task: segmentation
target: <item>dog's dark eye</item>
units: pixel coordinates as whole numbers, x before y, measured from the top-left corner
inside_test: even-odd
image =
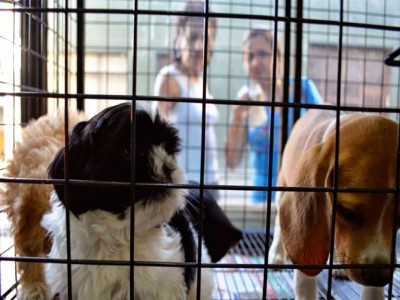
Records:
[[[347,221],[354,223],[361,223],[361,215],[358,211],[352,210],[349,209],[339,204],[337,206],[337,211],[340,217],[341,217]]]

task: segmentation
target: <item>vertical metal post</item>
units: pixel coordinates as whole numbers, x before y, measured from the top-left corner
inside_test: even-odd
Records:
[[[22,45],[21,70],[21,79],[22,91],[43,91],[47,90],[47,30],[46,26],[47,20],[46,14],[41,12],[22,13],[21,40]],[[30,119],[37,118],[47,113],[47,99],[40,97],[23,97],[21,100],[21,119],[22,123],[27,123]],[[23,7],[30,8],[47,8],[47,0],[39,1],[35,1],[23,0]]]
[[[77,6],[78,10],[77,19],[77,78],[77,95],[78,93],[77,102],[77,109],[83,112],[84,108],[85,81],[85,21],[84,4],[84,0],[77,0]]]
[[[294,84],[294,96],[293,103],[301,103],[302,85],[301,86],[302,66],[302,46],[303,26],[302,22],[303,14],[303,0],[297,0],[296,19],[297,19],[296,28],[296,56]],[[300,109],[293,109],[293,119],[291,124],[294,124],[300,116]]]
[[[291,32],[290,31],[291,25],[289,20],[291,13],[291,0],[286,0],[285,11],[285,16],[287,19],[285,22],[285,36],[284,59],[283,94],[283,102],[288,103],[289,101],[289,87],[290,65],[290,36]],[[281,146],[281,154],[288,139],[288,115],[289,109],[284,108],[282,111],[282,115]]]

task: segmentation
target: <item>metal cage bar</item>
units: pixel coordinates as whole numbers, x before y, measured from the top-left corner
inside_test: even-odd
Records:
[[[239,290],[241,283],[246,281],[247,273],[255,274],[254,278],[260,278],[261,283],[254,281],[244,289],[247,294],[253,293],[257,285],[261,285],[261,294],[256,294],[263,299],[268,299],[271,279],[283,290],[290,287],[289,278],[293,270],[299,268],[318,268],[323,270],[323,287],[319,292],[319,296],[328,299],[336,297],[341,298],[335,287],[338,281],[333,277],[333,271],[342,268],[382,267],[382,265],[344,265],[333,263],[334,245],[333,237],[330,246],[330,258],[327,265],[276,265],[267,263],[270,243],[272,204],[271,193],[278,191],[307,191],[330,192],[334,195],[332,215],[331,237],[335,236],[335,215],[337,194],[345,192],[364,193],[389,193],[398,198],[398,186],[394,189],[347,189],[339,188],[337,183],[339,147],[339,133],[337,129],[335,150],[335,172],[333,188],[289,187],[274,186],[271,175],[266,186],[257,186],[234,184],[209,185],[204,182],[205,170],[205,129],[207,104],[215,104],[223,106],[237,105],[260,106],[252,101],[239,101],[228,97],[206,98],[206,84],[211,81],[207,64],[203,66],[203,94],[202,99],[158,97],[142,94],[138,90],[138,75],[153,75],[139,69],[138,54],[139,50],[153,50],[149,45],[142,46],[139,42],[140,17],[157,17],[166,16],[173,17],[184,15],[202,17],[205,21],[204,31],[207,32],[209,19],[214,18],[231,21],[246,20],[269,21],[274,22],[275,44],[279,25],[283,25],[285,46],[284,55],[283,95],[287,100],[291,97],[290,80],[291,69],[294,68],[294,101],[276,102],[274,98],[261,104],[273,110],[283,109],[280,136],[274,130],[274,124],[270,130],[270,141],[268,171],[272,174],[273,143],[280,139],[283,148],[290,131],[290,124],[300,116],[301,110],[309,108],[335,111],[339,125],[339,114],[344,111],[391,113],[396,115],[400,113],[400,107],[371,107],[367,105],[361,107],[351,104],[343,103],[342,78],[344,47],[344,30],[349,28],[374,30],[399,33],[400,27],[391,25],[345,21],[345,1],[340,1],[339,20],[311,18],[304,16],[305,1],[296,0],[296,16],[292,16],[294,8],[293,1],[286,0],[283,13],[279,11],[279,0],[275,1],[274,13],[270,15],[244,13],[228,13],[213,11],[209,8],[215,1],[206,0],[203,13],[175,11],[170,5],[166,10],[140,8],[140,0],[135,0],[133,8],[113,8],[107,0],[107,8],[98,8],[86,7],[84,0],[77,0],[77,8],[72,6],[73,1],[65,0],[65,6],[49,8],[44,1],[38,2],[24,0],[22,5],[5,9],[0,7],[0,13],[10,11],[23,16],[22,21],[22,86],[29,87],[20,91],[0,91],[0,97],[9,96],[23,98],[22,121],[27,122],[32,116],[37,117],[45,113],[50,98],[63,99],[65,109],[65,130],[68,131],[68,109],[71,109],[71,99],[77,101],[78,110],[86,110],[85,99],[116,101],[122,100],[132,102],[132,114],[136,109],[136,102],[153,100],[175,102],[198,103],[202,105],[202,137],[200,183],[182,186],[200,190],[200,201],[202,205],[204,189],[227,191],[263,191],[268,193],[268,200],[262,208],[266,216],[262,227],[257,230],[247,229],[243,240],[229,254],[229,260],[216,264],[201,263],[202,252],[201,243],[202,224],[200,228],[197,263],[140,262],[134,260],[134,213],[131,218],[131,251],[129,261],[110,261],[76,260],[71,257],[71,246],[69,234],[67,239],[68,255],[63,261],[44,258],[14,257],[9,253],[11,248],[0,254],[0,262],[45,262],[66,264],[68,268],[68,282],[71,283],[71,269],[74,264],[130,266],[130,278],[134,278],[134,268],[138,266],[180,267],[189,265],[197,268],[197,284],[201,286],[200,274],[204,268],[215,268],[228,282],[226,269],[232,269],[238,272],[238,277],[232,279],[232,286]],[[86,93],[85,57],[87,49],[85,44],[88,15],[107,15],[106,26],[110,25],[114,15],[125,15],[133,18],[133,23],[127,21],[124,26],[131,26],[133,30],[133,39],[130,45],[132,52],[127,54],[132,59],[131,70],[127,71],[131,76],[132,93],[117,93]],[[338,47],[337,52],[336,103],[322,106],[318,104],[302,103],[301,77],[305,67],[302,63],[305,26],[319,25],[337,29]],[[65,91],[48,92],[46,77],[51,76],[47,71],[47,14],[64,16],[65,27],[60,38],[65,55],[63,63]],[[134,174],[129,182],[112,182],[76,180],[70,177],[68,167],[65,168],[65,180],[54,180],[30,178],[0,178],[2,183],[64,184],[67,209],[69,196],[68,188],[75,185],[96,186],[108,185],[113,186],[131,186],[133,207],[136,187],[161,188],[183,188],[179,185],[162,185],[150,186],[136,181]],[[77,31],[76,51],[77,55],[76,91],[70,91],[71,79],[68,75],[72,62],[69,56],[71,46],[69,22],[73,22],[71,15],[76,15]],[[399,298],[400,281],[394,274],[388,287],[387,298]],[[395,252],[399,253],[399,242],[392,242],[392,259],[390,265],[393,275],[400,265],[395,259]],[[1,298],[8,299],[18,287],[18,281],[8,290],[0,289]],[[384,63],[394,66],[398,66],[398,50],[388,56]],[[203,61],[207,60],[208,37],[206,33],[204,41]],[[134,120],[131,130],[131,141],[135,140],[137,127]],[[134,280],[131,280],[130,297],[134,299]],[[117,50],[107,41],[107,53]],[[131,172],[135,174],[135,159],[131,159]],[[277,52],[275,47],[274,54],[274,70],[276,71]],[[393,228],[393,240],[396,241],[396,228],[394,223]],[[132,142],[132,158],[135,158],[135,146]],[[69,283],[69,299],[72,299],[72,287]],[[68,166],[69,156],[65,155],[65,166]],[[277,123],[272,112],[271,124]],[[197,292],[197,299],[201,298],[200,287]],[[33,74],[38,74],[36,82],[31,82],[34,78]],[[295,44],[291,35],[294,28]],[[69,215],[67,214],[67,228],[69,228]],[[41,62],[37,63],[32,57],[38,58]],[[111,35],[109,26],[106,35]],[[294,112],[292,116],[288,113],[289,109]],[[68,145],[68,134],[64,141]],[[399,177],[399,166],[397,166],[397,177]],[[245,209],[242,215],[247,218]],[[368,83],[364,77],[364,86]],[[283,268],[283,272],[274,272]],[[203,220],[201,211],[199,219]],[[276,83],[276,76],[272,81]]]

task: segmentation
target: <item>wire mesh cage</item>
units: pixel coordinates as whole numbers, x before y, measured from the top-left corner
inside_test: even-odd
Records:
[[[0,155],[2,170],[0,180],[3,191],[13,184],[22,189],[26,186],[64,186],[67,200],[74,186],[126,188],[164,188],[163,182],[148,184],[138,181],[132,176],[125,182],[120,178],[98,182],[75,177],[66,168],[63,179],[47,179],[48,161],[41,174],[29,173],[9,176],[10,161],[24,160],[15,149],[34,147],[25,142],[24,133],[34,120],[43,115],[58,117],[62,133],[57,145],[61,147],[71,140],[64,132],[73,130],[75,112],[84,112],[86,120],[119,103],[131,103],[133,114],[137,106],[144,105],[150,110],[157,110],[179,130],[181,149],[177,160],[190,183],[185,186],[170,184],[171,189],[194,189],[199,191],[200,206],[204,201],[205,193],[210,193],[234,226],[243,231],[243,237],[218,263],[202,262],[202,249],[198,245],[195,262],[185,264],[167,261],[136,261],[133,249],[124,259],[104,260],[74,258],[71,254],[71,239],[67,238],[67,257],[60,259],[48,257],[48,251],[37,255],[16,253],[18,235],[15,215],[10,214],[3,198],[0,216],[0,293],[2,299],[21,298],[21,275],[16,265],[61,264],[66,266],[67,299],[76,299],[71,277],[75,266],[98,265],[128,270],[130,293],[124,297],[142,299],[134,292],[136,268],[195,268],[198,287],[202,285],[201,274],[211,270],[214,284],[211,299],[295,299],[294,270],[305,267],[287,260],[277,263],[268,259],[277,221],[277,197],[283,193],[323,193],[332,195],[329,254],[326,264],[304,266],[321,270],[317,280],[317,299],[358,299],[363,292],[362,285],[343,276],[342,269],[387,268],[390,274],[384,288],[385,299],[400,299],[400,238],[397,232],[400,223],[398,159],[392,163],[396,174],[393,186],[376,189],[373,185],[353,186],[338,180],[344,166],[334,163],[334,186],[290,186],[281,182],[278,174],[284,149],[296,120],[310,110],[332,112],[338,121],[342,113],[359,113],[365,115],[380,115],[399,122],[400,78],[398,63],[400,32],[400,3],[396,0],[336,1],[294,0],[209,0],[188,6],[186,1],[112,0],[0,0]],[[349,212],[336,204],[343,194],[377,195],[377,199],[392,199],[390,218],[387,233],[392,239],[375,246],[378,252],[387,248],[391,255],[388,263],[365,262],[345,263],[336,261],[335,241],[342,239],[336,227],[341,215]],[[368,228],[368,217],[359,218],[358,212],[350,215],[349,228],[359,221],[362,228]],[[199,236],[205,233],[208,217],[198,214]],[[134,120],[127,139],[133,139],[140,128]],[[355,155],[361,159],[365,153],[374,156],[374,150],[361,149]],[[195,299],[209,299],[198,288]],[[365,243],[358,226],[360,236],[351,243]],[[342,153],[335,147],[336,162]],[[135,163],[128,165],[135,175]],[[137,247],[131,239],[129,249]],[[23,201],[16,193],[14,201]],[[378,170],[370,177],[380,177]],[[379,235],[378,228],[370,234]],[[374,210],[370,219],[376,219]]]

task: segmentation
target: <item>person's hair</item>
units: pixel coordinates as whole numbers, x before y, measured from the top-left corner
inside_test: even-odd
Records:
[[[274,51],[277,51],[277,61],[282,61],[283,49],[278,37],[276,39],[276,47],[274,47],[275,40],[273,30],[266,28],[252,28],[245,33],[242,44],[243,46],[251,40],[259,36],[263,37],[271,47]],[[282,65],[277,65],[277,70],[280,75],[282,74]]]
[[[266,28],[252,28],[246,32],[243,39],[242,46],[243,46],[251,40],[257,37],[262,37],[266,40],[268,45],[270,45],[272,50],[277,52],[276,69],[277,73],[276,84],[276,91],[282,92],[282,82],[281,77],[283,74],[283,65],[282,61],[283,57],[283,49],[278,37],[274,38],[274,33],[272,29]],[[274,47],[275,41],[276,39],[276,47]]]
[[[242,44],[244,45],[252,39],[257,37],[260,36],[264,37],[268,44],[271,45],[271,48],[274,49],[274,41],[275,43],[274,35],[273,31],[271,29],[259,28],[252,28],[245,33]],[[282,46],[277,36],[276,43],[276,47],[277,55],[280,56],[282,55]]]
[[[179,35],[183,32],[186,27],[190,19],[197,18],[202,18],[202,17],[187,15],[179,15],[177,19],[176,26],[176,33],[174,42],[173,53],[173,57],[175,62],[180,62],[181,58],[179,49],[177,46],[177,42]],[[198,13],[203,13],[205,4],[203,1],[187,1],[183,8],[183,12]],[[207,38],[215,39],[217,24],[216,18],[209,18],[208,28],[212,30],[213,34]]]

